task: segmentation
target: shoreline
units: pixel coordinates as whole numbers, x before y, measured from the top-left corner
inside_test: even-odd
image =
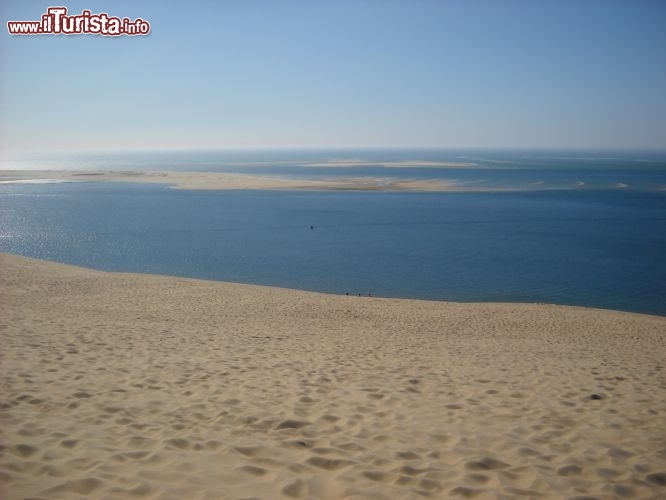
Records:
[[[602,313],[612,313],[633,315],[663,319],[666,320],[666,314],[660,314],[619,309],[615,309],[586,305],[560,304],[551,302],[489,301],[442,299],[388,296],[354,292],[347,293],[299,288],[290,288],[285,286],[231,281],[209,278],[192,277],[188,276],[126,271],[110,271],[74,264],[39,258],[29,257],[0,250],[0,263],[3,257],[15,258],[73,268],[98,273],[113,275],[119,275],[141,279],[145,277],[180,280],[244,287],[279,291],[296,294],[312,294],[324,298],[328,297],[350,299],[369,299],[379,301],[396,301],[400,303],[414,302],[415,303],[464,305],[479,306],[517,306],[555,308],[566,308],[578,310],[596,311]]]
[[[133,495],[154,498],[395,498],[596,497],[654,498],[666,494],[666,368],[665,317],[578,307],[532,304],[442,302],[346,296],[174,277],[99,271],[1,253],[0,258],[0,331],[3,347],[3,402],[0,412],[4,450],[0,471],[0,487],[8,498],[125,498]]]

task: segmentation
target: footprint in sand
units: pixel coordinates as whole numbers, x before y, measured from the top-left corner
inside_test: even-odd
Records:
[[[339,459],[327,458],[320,456],[312,456],[306,460],[306,463],[315,467],[331,471],[339,470],[349,466],[353,464],[353,462],[348,460],[343,459]]]
[[[250,475],[259,477],[262,476],[266,475],[269,471],[263,468],[255,466],[250,465],[241,466],[238,470],[242,472]]]
[[[297,498],[302,497],[306,495],[308,490],[307,485],[303,480],[298,479],[289,483],[282,488],[282,493],[288,497]]]
[[[509,467],[509,464],[489,457],[485,457],[481,459],[469,461],[464,465],[467,470],[473,470],[477,471],[484,470],[494,470],[503,469]]]
[[[646,481],[657,486],[666,487],[666,472],[658,472],[649,474],[645,476]]]
[[[310,425],[310,422],[305,421],[291,420],[283,420],[276,428],[277,430],[286,429],[298,429]]]

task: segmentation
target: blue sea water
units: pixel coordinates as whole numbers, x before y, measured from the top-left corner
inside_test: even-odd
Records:
[[[489,169],[461,170],[456,174],[483,177],[490,186],[555,185],[559,188],[504,192],[450,193],[217,191],[182,191],[156,185],[101,183],[76,183],[0,186],[0,251],[108,270],[164,274],[269,285],[328,292],[443,300],[541,302],[589,306],[666,315],[666,164],[657,157],[633,163],[630,158],[566,159],[528,159],[515,155],[504,158],[496,154],[493,160],[514,162]],[[313,175],[384,175],[432,178],[451,176],[451,169],[407,169],[364,167],[330,169]],[[301,167],[284,163],[207,165],[214,170],[267,172],[302,176]],[[187,168],[202,171],[194,158]],[[447,160],[460,161],[458,153]],[[618,190],[617,182],[629,187]]]

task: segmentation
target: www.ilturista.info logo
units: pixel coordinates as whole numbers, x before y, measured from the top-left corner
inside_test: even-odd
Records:
[[[66,7],[49,7],[46,13],[42,15],[40,21],[7,21],[8,32],[13,35],[33,35],[64,34],[68,35],[81,34],[93,34],[106,36],[137,35],[147,35],[150,31],[150,24],[140,18],[130,22],[129,18],[120,19],[114,16],[109,16],[105,13],[93,14],[88,10],[83,10],[81,14],[68,16]]]

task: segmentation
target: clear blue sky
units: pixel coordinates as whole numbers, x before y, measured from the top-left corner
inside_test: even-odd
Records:
[[[10,36],[5,28],[8,20],[38,20],[53,2],[5,0],[0,8],[4,31],[0,38],[0,148],[7,150],[269,147],[278,146],[354,146],[588,148],[666,149],[666,1],[544,1],[322,1],[280,1],[230,0],[198,2],[92,0],[63,2],[73,14],[85,9],[133,19],[139,17],[151,22],[152,32],[145,37],[57,36]]]

